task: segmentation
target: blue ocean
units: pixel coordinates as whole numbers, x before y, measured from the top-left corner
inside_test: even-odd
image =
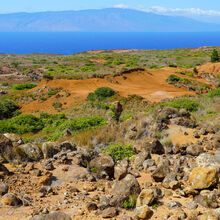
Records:
[[[213,46],[220,46],[220,32],[177,32],[161,33],[155,32],[153,33],[143,32],[80,32],[17,32],[0,32],[0,53],[14,53],[18,54],[35,53],[48,53],[71,54],[88,50],[107,49],[166,49],[190,47]]]

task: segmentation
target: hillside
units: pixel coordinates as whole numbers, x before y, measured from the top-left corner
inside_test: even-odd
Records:
[[[128,9],[108,8],[109,9],[73,11],[53,12],[25,13],[5,14],[0,14],[0,31],[65,31],[108,31],[106,32],[115,31],[155,31],[159,32],[180,31],[220,31],[220,25],[200,22],[189,18],[174,16],[166,16],[150,13]]]

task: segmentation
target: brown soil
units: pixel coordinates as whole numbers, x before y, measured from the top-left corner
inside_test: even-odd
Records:
[[[209,63],[211,62],[207,63],[197,68],[198,70],[198,71],[202,73],[202,72],[207,73],[211,73],[216,74],[214,75],[220,74],[220,63]]]
[[[153,102],[158,102],[164,99],[177,97],[187,95],[192,95],[196,93],[190,92],[183,88],[178,88],[172,85],[169,85],[166,81],[167,77],[171,74],[177,73],[178,69],[174,68],[167,68],[162,69],[142,71],[136,71],[125,75],[126,79],[122,76],[113,77],[108,75],[108,81],[104,78],[94,78],[82,80],[66,80],[64,79],[47,81],[43,80],[38,86],[28,92],[39,90],[44,86],[53,88],[58,87],[62,88],[66,90],[72,94],[68,97],[65,97],[57,98],[54,96],[43,102],[39,102],[38,100],[32,102],[28,104],[23,105],[21,109],[23,113],[31,113],[35,112],[39,110],[44,111],[50,113],[54,113],[57,111],[51,106],[55,102],[67,103],[62,107],[68,108],[75,103],[83,102],[86,98],[90,92],[92,92],[99,87],[106,86],[110,87],[117,91],[120,95],[125,97],[129,95],[135,94],[141,96],[146,100]],[[199,81],[205,82],[201,78]]]
[[[90,61],[98,63],[105,63],[107,61],[104,59],[90,59]]]

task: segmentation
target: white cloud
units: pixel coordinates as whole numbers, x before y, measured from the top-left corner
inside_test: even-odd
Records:
[[[203,16],[201,15],[208,16],[220,16],[220,11],[210,10],[204,10],[197,8],[167,8],[159,6],[154,6],[145,8],[143,7],[139,7],[133,8],[127,5],[121,4],[113,6],[116,8],[123,8],[134,9],[142,11],[149,12],[166,15],[171,15],[188,16]]]

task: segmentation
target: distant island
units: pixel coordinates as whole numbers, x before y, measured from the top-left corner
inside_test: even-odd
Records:
[[[105,9],[73,11],[71,11],[25,13],[0,14],[0,31],[9,32],[40,32],[44,31],[53,32],[78,31],[111,32],[121,32],[125,31],[134,32],[184,32],[207,31],[220,31],[220,24],[214,24],[197,21],[189,18],[178,16],[167,16],[135,10],[130,9],[108,8]]]

